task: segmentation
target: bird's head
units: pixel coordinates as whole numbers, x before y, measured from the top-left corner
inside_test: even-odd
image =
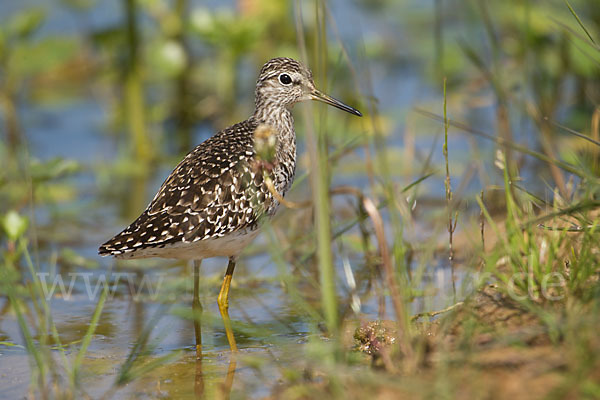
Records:
[[[260,108],[267,107],[281,107],[290,108],[297,102],[308,100],[317,100],[333,106],[342,110],[358,116],[363,116],[359,111],[341,102],[318,90],[315,86],[313,79],[312,72],[301,63],[293,59],[280,57],[269,60],[262,68],[257,81],[256,92],[256,102],[257,112]]]

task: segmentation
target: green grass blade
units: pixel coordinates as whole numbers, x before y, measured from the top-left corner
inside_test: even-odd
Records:
[[[72,369],[71,377],[73,386],[75,385],[78,373],[90,343],[93,335],[97,327],[106,299],[108,295],[109,287],[107,283],[104,287],[103,291],[97,304],[91,319],[90,324],[82,340],[82,344],[73,364]]]
[[[577,21],[580,26],[590,40],[593,44],[596,44],[593,38],[579,17],[568,1],[569,0],[564,0],[565,3],[571,13]]]

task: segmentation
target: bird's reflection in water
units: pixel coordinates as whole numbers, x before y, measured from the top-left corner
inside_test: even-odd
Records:
[[[194,383],[194,392],[196,399],[202,399],[204,394],[204,379],[202,369],[202,357],[196,359],[196,367]]]
[[[229,363],[228,368],[227,374],[224,381],[222,385],[222,393],[224,399],[229,399],[229,397],[234,380],[237,363],[234,355],[232,355]]]
[[[228,367],[227,373],[223,381],[219,386],[220,395],[219,398],[224,399],[229,399],[234,380],[237,364],[235,356],[231,355],[230,361]],[[196,399],[204,399],[206,398],[204,377],[202,365],[203,361],[202,357],[196,359],[196,367],[194,383],[194,392]]]
[[[201,340],[201,323],[202,307],[197,296],[194,296],[193,308],[194,312],[194,327],[196,343],[196,360],[194,384],[194,391],[196,399],[205,399],[205,386],[203,370],[203,360]],[[220,386],[221,395],[220,398],[225,399],[229,399],[231,390],[233,383],[237,364],[235,354],[230,354],[230,359],[226,376],[223,382]],[[196,286],[199,279],[195,279]],[[197,286],[195,290],[197,293]]]
[[[203,398],[204,392],[204,379],[202,369],[202,351],[201,328],[202,306],[199,299],[199,274],[200,264],[196,262],[194,264],[194,290],[192,307],[193,311],[193,321],[196,345],[196,367],[194,383],[194,392],[197,399]]]

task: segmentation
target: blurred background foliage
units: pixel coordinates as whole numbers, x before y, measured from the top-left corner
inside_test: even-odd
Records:
[[[78,372],[88,346],[79,345],[96,332],[91,314],[105,303],[44,302],[34,272],[110,271],[113,264],[96,258],[96,246],[139,214],[177,161],[195,145],[222,128],[245,118],[252,112],[255,79],[260,66],[275,55],[303,59],[313,70],[318,87],[364,112],[365,119],[353,119],[331,110],[298,106],[296,126],[300,143],[298,179],[290,199],[300,201],[309,198],[310,134],[325,142],[328,167],[324,177],[331,187],[352,186],[378,201],[407,310],[420,312],[454,303],[434,296],[443,290],[425,276],[450,269],[447,251],[445,179],[442,147],[444,103],[451,121],[448,152],[455,195],[452,211],[460,211],[457,233],[467,236],[463,243],[476,242],[468,228],[478,224],[480,206],[476,199],[482,189],[491,217],[515,218],[513,227],[544,210],[573,205],[582,226],[593,225],[595,216],[586,213],[597,208],[600,167],[600,10],[597,0],[505,1],[455,0],[310,0],[288,1],[258,0],[214,1],[178,0],[25,0],[0,3],[0,252],[2,256],[0,343],[26,347],[38,367],[25,367],[18,384],[6,389],[6,396],[43,393],[53,369],[71,374],[70,386],[62,394],[70,398],[81,389]],[[289,306],[290,310],[260,305],[239,316],[236,328],[248,346],[263,346],[262,335],[321,335],[324,301],[319,290],[319,261],[313,211],[280,210],[282,214],[247,253],[248,272],[241,272],[233,296],[258,302],[261,296]],[[390,292],[381,275],[377,238],[358,201],[331,197],[332,247],[340,325],[354,318],[391,317]],[[187,268],[166,260],[115,265],[116,271],[168,266],[167,294],[157,302],[182,306],[170,314],[189,324]],[[135,322],[120,349],[139,342],[152,309],[120,300],[129,307],[124,317]],[[159,358],[192,344],[185,334],[162,351],[146,340],[136,351],[160,356],[154,366],[166,365],[188,371],[191,361],[170,364]],[[56,357],[32,350],[48,344],[61,349],[60,338],[83,355],[70,367],[56,367]],[[112,341],[117,341],[122,303],[109,304],[96,329]],[[248,357],[245,364],[262,377],[264,385],[244,383],[256,393],[264,393],[269,369],[264,359]],[[456,248],[456,262],[470,271],[481,266],[481,251]],[[206,301],[212,302],[222,267],[217,261],[206,277]],[[143,390],[145,369],[121,369],[120,384],[138,379]],[[587,262],[597,259],[594,231],[581,240],[590,246]],[[279,374],[292,384],[303,380],[284,364]],[[89,367],[112,379],[109,366],[87,361]],[[216,320],[213,348],[222,351],[224,343]],[[14,362],[24,364],[24,349],[14,348]],[[310,358],[323,349],[318,339],[312,342]],[[219,380],[224,371],[204,371]],[[452,301],[474,290],[466,286]],[[446,283],[455,286],[454,268]],[[564,236],[554,250],[567,247]],[[119,286],[120,296],[127,297],[128,289]],[[488,271],[502,281],[502,271]],[[90,350],[103,350],[92,340]],[[522,210],[509,208],[513,199]],[[53,312],[59,328],[53,332]],[[496,262],[504,253],[489,256]],[[215,366],[226,364],[216,356]]]

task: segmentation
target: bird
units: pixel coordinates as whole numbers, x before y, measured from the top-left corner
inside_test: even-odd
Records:
[[[298,101],[317,100],[359,117],[361,112],[322,92],[316,88],[311,70],[299,61],[284,56],[269,60],[262,66],[256,83],[254,112],[248,119],[223,129],[191,150],[166,179],[148,206],[133,223],[99,247],[100,256],[113,256],[119,259],[133,259],[154,257],[192,260],[194,264],[194,292],[193,307],[196,313],[202,313],[198,290],[201,260],[212,257],[228,257],[227,269],[216,301],[224,323],[228,343],[232,352],[238,351],[229,316],[229,290],[237,258],[245,247],[258,235],[261,221],[274,215],[283,197],[290,188],[294,178],[296,167],[296,137],[291,109]],[[199,322],[195,324],[197,354],[201,357],[201,330]]]

